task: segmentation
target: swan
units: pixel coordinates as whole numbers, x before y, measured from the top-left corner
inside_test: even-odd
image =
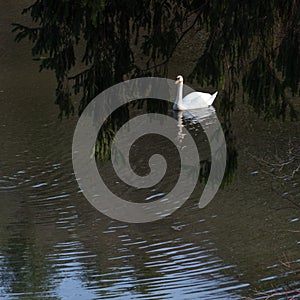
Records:
[[[180,74],[176,78],[175,84],[177,85],[177,91],[176,98],[175,102],[173,106],[173,110],[185,110],[202,108],[206,108],[212,105],[213,102],[216,97],[218,92],[216,92],[212,95],[208,93],[198,92],[193,92],[189,94],[182,99],[183,85],[183,78]]]

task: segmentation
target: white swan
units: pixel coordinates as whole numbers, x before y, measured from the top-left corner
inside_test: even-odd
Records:
[[[177,93],[175,102],[173,106],[174,111],[175,110],[185,110],[202,108],[206,108],[212,105],[213,102],[216,97],[218,92],[216,92],[212,95],[208,93],[198,92],[193,92],[189,94],[182,99],[183,85],[183,78],[180,74],[176,78],[175,84],[177,84]]]

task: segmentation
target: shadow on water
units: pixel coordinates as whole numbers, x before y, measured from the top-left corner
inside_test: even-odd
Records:
[[[2,65],[0,95],[1,108],[0,129],[1,144],[0,151],[0,299],[98,299],[105,298],[134,299],[240,299],[244,296],[261,299],[273,294],[282,299],[299,295],[299,244],[299,158],[300,140],[299,123],[295,122],[299,108],[299,16],[300,6],[297,1],[225,1],[55,1],[26,2],[25,15],[19,16],[20,4],[14,1],[1,3],[1,36],[0,60]],[[177,167],[176,152],[165,139],[149,135],[136,144],[136,163],[145,161],[137,153],[161,153],[166,155],[169,173],[160,186],[137,193],[120,182],[113,171],[110,160],[110,144],[117,130],[132,117],[147,113],[159,113],[177,118],[178,138],[183,138],[181,129],[186,128],[192,135],[198,148],[201,160],[199,181],[189,200],[173,214],[159,221],[146,224],[127,224],[110,219],[94,209],[84,198],[74,177],[71,158],[72,137],[77,120],[72,114],[78,108],[79,115],[91,100],[103,90],[126,79],[147,76],[174,77],[181,73],[196,90],[220,91],[214,105],[225,135],[227,146],[227,165],[222,187],[208,206],[200,210],[198,203],[211,168],[210,148],[203,128],[206,116],[202,112],[183,112],[174,116],[167,101],[147,99],[122,107],[111,115],[99,132],[95,148],[99,171],[116,192],[131,199],[133,194],[147,202],[159,199],[176,183]],[[58,120],[53,98],[59,106],[62,120]],[[37,73],[37,64],[51,72]],[[30,45],[23,38],[30,38],[34,60],[30,56]],[[19,44],[13,43],[14,36]]]

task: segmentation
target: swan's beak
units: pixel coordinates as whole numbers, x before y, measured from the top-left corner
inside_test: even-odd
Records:
[[[175,84],[177,84],[181,81],[178,79],[176,81],[175,79]]]

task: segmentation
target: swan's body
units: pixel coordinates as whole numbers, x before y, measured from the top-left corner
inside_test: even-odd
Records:
[[[183,78],[180,74],[176,79],[175,83],[177,84],[177,91],[175,103],[174,102],[173,109],[176,110],[185,110],[202,108],[206,108],[212,105],[213,102],[216,97],[218,92],[216,92],[212,95],[208,93],[198,92],[194,92],[189,94],[183,98],[182,99],[183,85]]]

